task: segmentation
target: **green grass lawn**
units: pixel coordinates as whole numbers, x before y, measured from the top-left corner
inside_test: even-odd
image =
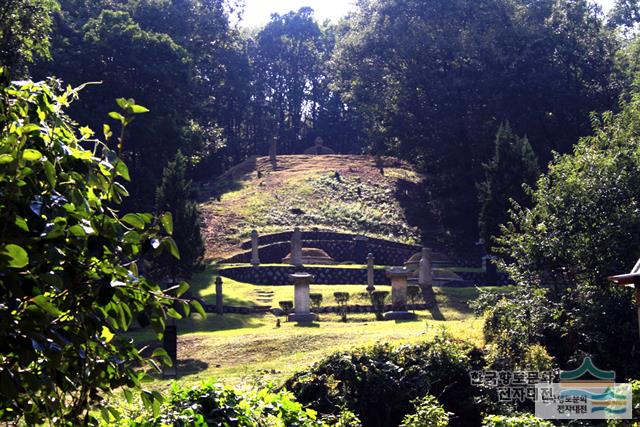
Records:
[[[482,345],[482,320],[471,313],[467,302],[476,297],[479,291],[475,288],[453,288],[435,287],[438,310],[417,312],[417,321],[377,321],[372,313],[349,314],[347,323],[341,322],[337,314],[321,314],[320,321],[308,326],[301,326],[280,317],[280,327],[276,324],[277,318],[271,314],[251,315],[227,314],[223,315],[209,314],[206,319],[194,318],[177,321],[178,333],[179,383],[193,384],[205,379],[214,378],[232,385],[245,385],[268,381],[279,383],[295,372],[304,368],[334,352],[374,344],[380,342],[396,344],[420,342],[444,331],[451,336]],[[293,286],[260,286],[224,279],[224,303],[245,306],[258,304],[258,294],[268,291],[273,293],[273,307],[282,299],[293,300]],[[196,276],[192,282],[192,292],[212,303],[215,299],[215,274],[210,269]],[[333,291],[346,291],[354,295],[364,292],[364,285],[311,285],[311,292],[321,292],[325,298],[324,304],[334,304]],[[165,387],[169,381],[155,376],[150,383],[150,387]],[[133,333],[138,342],[151,341],[151,335]],[[509,288],[482,288],[501,291]],[[355,303],[366,303],[355,299]]]

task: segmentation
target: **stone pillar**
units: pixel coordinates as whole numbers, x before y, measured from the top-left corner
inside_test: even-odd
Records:
[[[367,254],[367,285],[366,289],[370,294],[375,290],[374,279],[374,257],[372,253]]]
[[[175,320],[171,318],[165,327],[163,338],[163,347],[172,361],[172,367],[163,366],[162,373],[163,377],[170,377],[177,378],[177,329],[175,324]]]
[[[316,314],[310,312],[309,306],[310,306],[309,286],[314,277],[308,273],[301,272],[289,275],[290,280],[292,280],[294,284],[294,313],[288,316],[288,321],[295,321],[299,323],[312,322],[316,320],[317,318]]]
[[[302,239],[300,229],[295,226],[291,240],[291,264],[297,267],[302,267]]]
[[[422,250],[422,255],[419,264],[419,278],[418,283],[422,286],[433,286],[433,278],[431,262],[431,249],[423,247]]]
[[[218,276],[215,281],[216,291],[216,313],[219,315],[223,315],[224,311],[223,304],[222,283],[222,279],[221,276]]]
[[[277,138],[274,137],[270,144],[269,151],[269,159],[275,169],[277,162]]]
[[[251,233],[251,251],[252,249],[251,263],[253,266],[257,266],[260,264],[259,251],[258,232],[254,229]]]
[[[407,279],[413,273],[405,267],[392,267],[386,271],[386,275],[391,279],[392,293],[392,311],[384,313],[385,320],[411,320],[416,318],[415,314],[407,311]]]

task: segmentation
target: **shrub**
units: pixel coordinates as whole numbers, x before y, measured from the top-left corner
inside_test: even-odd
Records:
[[[171,215],[154,216],[146,213],[120,213],[120,203],[129,194],[123,184],[130,179],[127,167],[119,157],[123,144],[124,126],[132,121],[135,114],[148,111],[131,100],[117,99],[121,111],[109,114],[123,125],[115,152],[104,142],[112,136],[111,127],[104,125],[102,142],[88,127],[80,127],[63,112],[77,98],[79,89],[58,90],[58,83],[9,82],[8,75],[0,69],[0,220],[2,227],[0,250],[0,421],[28,425],[82,425],[96,423],[92,408],[101,406],[110,390],[121,387],[131,397],[130,387],[140,388],[140,372],[133,368],[144,361],[131,340],[119,335],[133,325],[153,328],[158,338],[164,333],[165,315],[179,318],[190,310],[186,302],[178,299],[188,288],[186,282],[164,291],[140,272],[142,264],[165,249],[178,258],[177,246],[170,235],[173,229]],[[142,400],[149,405],[158,397],[157,392],[142,392]],[[161,348],[152,355],[168,359]],[[193,301],[193,306],[204,316],[201,305]],[[109,412],[103,407],[102,416],[110,419]]]
[[[220,426],[233,426],[250,427],[257,426],[290,427],[319,427],[327,425],[319,420],[315,411],[306,409],[286,391],[276,392],[266,389],[259,390],[239,391],[219,384],[205,383],[197,387],[181,388],[174,383],[165,404],[156,409],[156,414],[146,412],[139,414],[132,412],[123,418],[121,425],[131,427],[146,427],[177,426],[191,427]]]
[[[314,310],[318,310],[321,306],[323,301],[323,295],[320,293],[310,293],[310,297],[311,305]]]
[[[489,415],[485,417],[482,423],[482,427],[554,427],[553,423],[549,421],[540,419],[531,414],[525,414],[521,415],[510,416],[498,415]]]
[[[447,427],[449,424],[449,415],[438,402],[436,398],[430,395],[427,395],[422,398],[414,401],[415,408],[415,412],[405,416],[400,427]]]
[[[292,301],[279,301],[279,305],[280,307],[283,311],[285,316],[287,316],[292,312],[294,305]]]
[[[347,306],[351,295],[347,292],[335,292],[334,295],[335,300],[339,307],[342,322],[347,322]]]
[[[336,353],[327,357],[309,369],[296,374],[285,383],[285,387],[295,395],[298,401],[322,413],[338,414],[343,406],[358,415],[364,427],[377,427],[399,425],[405,415],[414,411],[412,401],[428,394],[437,395],[446,410],[455,413],[464,425],[480,424],[479,408],[474,405],[474,394],[478,391],[470,385],[469,374],[472,362],[478,360],[477,353],[470,345],[438,336],[433,341],[417,345],[408,345],[395,348],[388,345],[381,345],[349,352]]]
[[[374,312],[377,320],[383,320],[383,313],[385,305],[386,300],[389,294],[389,291],[383,291],[377,290],[372,292],[371,296],[371,300]]]

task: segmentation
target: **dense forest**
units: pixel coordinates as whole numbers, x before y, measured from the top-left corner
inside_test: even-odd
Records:
[[[614,109],[633,84],[637,47],[628,29],[634,25],[633,5],[622,1],[607,19],[596,5],[583,1],[538,1],[498,0],[438,2],[390,1],[360,2],[356,12],[338,23],[316,21],[310,8],[275,16],[263,28],[247,29],[237,25],[238,5],[223,1],[103,1],[63,0],[56,6],[43,2],[9,2],[18,8],[30,5],[39,16],[33,37],[46,43],[22,56],[15,49],[3,53],[3,63],[38,80],[53,75],[72,85],[100,81],[87,87],[70,111],[79,122],[99,127],[119,95],[153,107],[130,131],[130,142],[124,154],[135,177],[132,190],[138,208],[151,208],[163,168],[179,150],[189,159],[189,173],[193,178],[212,177],[252,155],[264,155],[275,140],[279,154],[301,153],[319,135],[338,153],[392,154],[410,160],[429,176],[430,189],[444,212],[449,230],[470,239],[476,238],[479,206],[476,186],[486,178],[483,166],[494,154],[495,135],[502,124],[509,123],[514,135],[526,136],[540,165],[546,164],[553,151],[563,153],[590,130],[590,113]]]
[[[99,424],[97,412],[110,390],[141,386],[140,365],[150,356],[152,365],[169,357],[161,347],[146,356],[131,339],[119,339],[131,326],[151,328],[159,340],[170,320],[206,313],[182,280],[203,269],[203,245],[196,199],[199,181],[212,180],[253,156],[300,154],[320,136],[335,153],[398,157],[420,173],[429,202],[424,211],[440,213],[447,241],[472,246],[478,240],[515,287],[502,293],[484,293],[471,305],[484,319],[482,352],[444,336],[413,350],[392,351],[385,347],[333,358],[289,379],[286,386],[301,403],[341,418],[325,425],[358,426],[348,418],[357,415],[370,427],[380,422],[362,399],[380,383],[403,394],[389,419],[409,425],[447,425],[449,416],[434,397],[426,395],[421,382],[450,377],[460,386],[474,366],[509,369],[558,367],[589,356],[628,379],[640,379],[638,331],[630,290],[608,284],[606,276],[628,270],[640,254],[640,151],[639,37],[640,3],[636,0],[618,0],[608,15],[589,0],[358,0],[355,11],[336,22],[318,22],[311,7],[272,16],[262,28],[242,26],[243,4],[235,0],[2,0],[0,8],[0,358],[0,421],[60,425]],[[463,385],[439,402],[463,414],[456,425],[478,425],[481,415],[532,412],[524,403],[502,406],[491,393]],[[281,389],[269,388],[274,404],[264,405],[265,393],[247,399],[256,408],[236,407],[237,392],[208,385],[197,392],[226,396],[230,420],[237,420],[235,411],[268,412],[280,404],[279,417],[291,416],[290,425],[325,426]],[[309,389],[337,394],[330,373],[365,370],[393,364],[395,372],[350,377],[354,390],[331,401],[314,398]],[[140,397],[154,422],[126,425],[164,425],[159,413],[163,398],[158,391],[142,391]],[[172,423],[179,424],[194,411],[175,402],[202,398],[174,388]],[[110,407],[100,414],[107,424],[120,413]],[[404,376],[404,363],[417,371],[415,382]],[[422,415],[435,423],[418,424]]]

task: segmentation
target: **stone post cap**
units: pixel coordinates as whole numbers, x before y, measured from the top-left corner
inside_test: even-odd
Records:
[[[407,277],[411,275],[412,271],[405,267],[395,266],[386,270],[386,276],[390,278],[397,277]]]
[[[312,274],[304,272],[296,272],[298,273],[289,274],[289,278],[293,281],[297,283],[300,282],[308,282],[313,281],[315,277]]]
[[[369,260],[373,260],[374,258],[373,254],[372,253],[368,253],[367,258]]]
[[[251,232],[251,236],[258,236],[258,233],[256,229],[253,229]]]
[[[222,280],[221,276],[219,276],[215,279],[215,283],[218,284],[222,284]]]

